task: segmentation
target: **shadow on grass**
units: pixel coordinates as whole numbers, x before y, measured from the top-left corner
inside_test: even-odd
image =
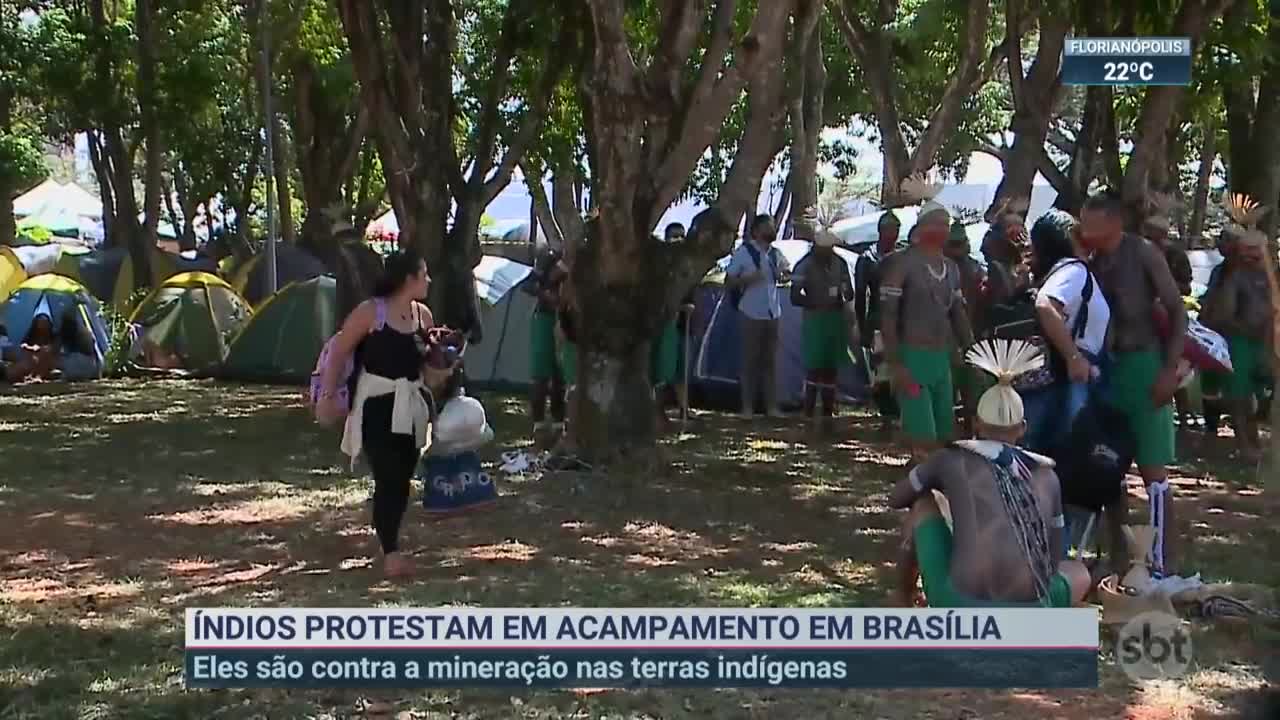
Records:
[[[13,640],[0,648],[0,717],[302,717],[351,711],[359,697],[353,693],[215,693],[182,691],[179,680],[182,609],[194,605],[748,606],[884,605],[897,521],[884,502],[905,461],[862,415],[851,416],[838,441],[819,442],[784,421],[747,422],[704,413],[662,443],[647,467],[615,472],[500,478],[503,501],[489,514],[430,523],[412,508],[406,522],[406,547],[415,549],[420,571],[412,583],[388,584],[377,573],[374,542],[367,529],[368,484],[347,471],[334,434],[310,422],[298,389],[194,382],[112,383],[24,388],[1,397],[0,449],[7,471],[0,487],[0,630]],[[518,708],[506,692],[419,693],[405,700],[405,709],[466,717],[761,717],[1118,717],[1133,695],[1111,676],[1106,693],[797,693],[685,691],[523,695]],[[485,396],[499,438],[521,438],[529,425],[519,401],[506,396]],[[1244,500],[1228,546],[1273,536]],[[1260,577],[1237,560],[1245,581]],[[504,447],[486,449],[490,465]]]

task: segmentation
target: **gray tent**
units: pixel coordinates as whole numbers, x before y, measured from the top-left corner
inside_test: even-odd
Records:
[[[468,347],[466,354],[467,380],[481,386],[525,386],[531,382],[530,367],[530,321],[535,303],[534,297],[520,287],[532,271],[531,267],[520,262],[486,254],[474,271],[477,291],[480,301],[484,335],[481,342]]]

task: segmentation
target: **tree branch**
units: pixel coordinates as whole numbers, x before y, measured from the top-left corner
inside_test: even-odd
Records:
[[[772,0],[759,6],[749,33],[734,53],[734,61],[704,100],[694,98],[682,124],[680,138],[667,154],[653,178],[655,206],[666,208],[678,195],[706,148],[712,144],[721,132],[725,118],[739,98],[747,79],[762,74],[759,69],[779,61],[786,23],[794,2],[786,0]]]
[[[520,25],[524,19],[522,11],[526,6],[523,2],[513,0],[506,5],[501,30],[496,46],[495,58],[491,68],[487,91],[482,101],[481,114],[476,133],[476,149],[472,160],[473,166],[472,179],[486,177],[492,168],[494,151],[500,124],[500,112],[509,84],[511,62],[516,51],[517,37],[521,30]]]
[[[552,96],[568,65],[565,49],[571,35],[567,23],[561,25],[561,30],[555,42],[549,47],[541,65],[546,68],[539,83],[527,105],[528,109],[515,136],[510,143],[492,178],[486,181],[477,170],[473,170],[472,178],[473,182],[484,182],[483,193],[483,204],[487,206],[509,183],[517,163],[537,137],[542,127]]]
[[[924,172],[932,166],[939,148],[943,145],[945,138],[953,132],[966,99],[977,89],[976,85],[982,80],[983,66],[979,61],[990,16],[990,3],[986,0],[969,0],[966,21],[965,35],[959,65],[948,81],[938,106],[930,118],[927,129],[911,156],[911,172]],[[997,57],[993,48],[991,57]]]

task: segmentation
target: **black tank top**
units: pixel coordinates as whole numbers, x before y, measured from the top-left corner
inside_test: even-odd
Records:
[[[390,379],[415,379],[419,377],[421,366],[426,357],[427,349],[424,334],[420,329],[410,333],[403,333],[388,325],[373,331],[364,339],[361,349],[361,364],[364,371]]]
[[[404,333],[387,324],[370,332],[360,344],[358,354],[361,370],[393,380],[403,379],[418,379],[427,353],[425,332],[420,329],[420,319],[415,307],[414,322],[419,328],[413,332]],[[363,431],[367,442],[371,435],[377,441],[390,436],[391,418],[394,405],[394,393],[368,398],[364,404]]]

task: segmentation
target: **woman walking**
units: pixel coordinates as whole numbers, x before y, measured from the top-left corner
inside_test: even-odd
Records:
[[[1055,452],[1088,400],[1091,387],[1098,379],[1111,312],[1106,299],[1085,262],[1075,241],[1076,221],[1065,212],[1053,211],[1036,220],[1031,231],[1032,275],[1037,286],[1036,309],[1041,331],[1048,346],[1047,359],[1053,382],[1048,388],[1028,393],[1025,398],[1028,427],[1027,445],[1032,451],[1048,454]]]
[[[430,408],[421,377],[427,349],[427,331],[433,327],[433,315],[423,303],[431,281],[424,259],[411,249],[389,255],[373,298],[360,304],[350,313],[334,342],[324,376],[318,412],[322,420],[333,421],[343,416],[336,394],[349,358],[354,356],[356,384],[344,429],[342,450],[353,459],[363,452],[372,470],[374,485],[372,522],[384,556],[384,573],[393,578],[411,573],[411,563],[399,551],[399,529],[409,501],[411,484],[422,449],[427,443]]]

